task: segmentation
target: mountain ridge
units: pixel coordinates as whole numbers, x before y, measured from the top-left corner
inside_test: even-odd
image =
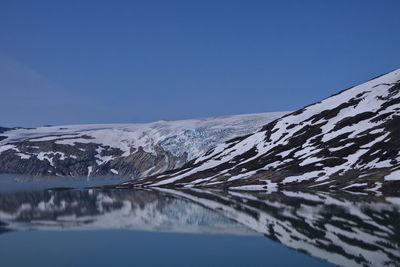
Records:
[[[238,115],[175,121],[159,121],[151,123],[133,124],[107,124],[48,126],[36,128],[5,128],[0,135],[0,173],[9,173],[28,174],[38,176],[84,176],[117,175],[135,178],[161,172],[179,167],[219,143],[240,135],[247,134],[260,128],[266,123],[281,116],[287,112],[273,112],[269,113],[247,114]]]
[[[177,171],[168,172],[163,175],[150,177],[138,182],[127,182],[122,186],[148,186],[221,187],[248,190],[267,190],[284,187],[311,187],[323,189],[336,189],[384,191],[399,190],[400,169],[399,158],[400,144],[397,138],[400,134],[400,69],[398,69],[370,80],[359,85],[348,88],[320,101],[288,114],[266,125],[260,130],[252,134],[229,141],[219,145]]]

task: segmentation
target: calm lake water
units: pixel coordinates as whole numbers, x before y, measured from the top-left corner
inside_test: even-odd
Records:
[[[202,190],[172,190],[168,189],[148,190],[85,190],[85,186],[115,183],[121,181],[108,178],[97,178],[93,180],[68,178],[61,181],[48,180],[34,181],[24,178],[0,175],[0,266],[298,266],[330,266],[334,265],[351,266],[400,266],[400,198],[393,196],[370,196],[345,193],[320,193],[284,191],[267,194]],[[72,190],[45,190],[56,186],[77,188]]]

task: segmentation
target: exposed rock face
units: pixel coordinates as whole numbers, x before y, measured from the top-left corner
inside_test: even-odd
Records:
[[[182,166],[186,161],[186,155],[178,157],[165,150],[159,146],[155,146],[155,154],[144,151],[140,146],[138,149],[132,149],[128,156],[123,156],[123,152],[119,149],[92,143],[85,143],[72,145],[65,145],[47,141],[39,142],[21,141],[23,142],[13,143],[15,149],[10,149],[2,153],[0,159],[0,173],[9,173],[28,174],[36,176],[86,176],[119,175],[123,176],[138,177],[148,173],[156,173]]]
[[[193,159],[218,144],[237,136],[249,133],[258,129],[267,123],[285,114],[284,112],[230,116],[190,120],[141,124],[49,126],[33,129],[11,128],[0,128],[0,173],[8,173],[27,174],[39,176],[76,176],[115,175],[126,176],[135,178],[159,173],[180,167],[189,160]]]
[[[261,190],[287,187],[328,189],[365,190],[392,192],[400,190],[400,70],[396,70],[362,84],[343,91],[324,100],[287,115],[266,125],[258,132],[228,141],[212,149],[202,156],[194,160],[179,170],[173,171],[161,176],[153,176],[139,182],[126,183],[125,185],[207,187],[226,187],[246,190]]]

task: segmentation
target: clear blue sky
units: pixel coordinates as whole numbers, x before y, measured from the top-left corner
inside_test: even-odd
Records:
[[[361,0],[309,1],[223,0],[201,1],[73,1],[33,1],[1,0],[0,6],[0,126],[36,126],[47,124],[144,122],[158,120],[170,120],[231,114],[294,110],[375,76],[400,67],[400,0],[373,1]]]

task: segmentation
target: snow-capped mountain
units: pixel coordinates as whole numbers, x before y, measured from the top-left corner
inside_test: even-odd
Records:
[[[139,181],[127,182],[124,186],[138,185],[143,186],[227,187],[240,190],[268,190],[285,187],[303,187],[326,189],[368,190],[395,191],[400,190],[400,70],[396,70],[357,86],[347,89],[321,101],[289,114],[264,126],[260,131],[231,140],[217,146],[180,169]]]
[[[0,173],[11,173],[53,176],[76,176],[117,175],[133,177],[155,174],[182,166],[186,162],[200,155],[216,145],[235,137],[253,132],[260,128],[267,123],[285,114],[285,112],[266,113],[230,116],[176,121],[160,121],[152,123],[138,124],[79,125],[42,127],[33,129],[17,128],[0,128]]]

